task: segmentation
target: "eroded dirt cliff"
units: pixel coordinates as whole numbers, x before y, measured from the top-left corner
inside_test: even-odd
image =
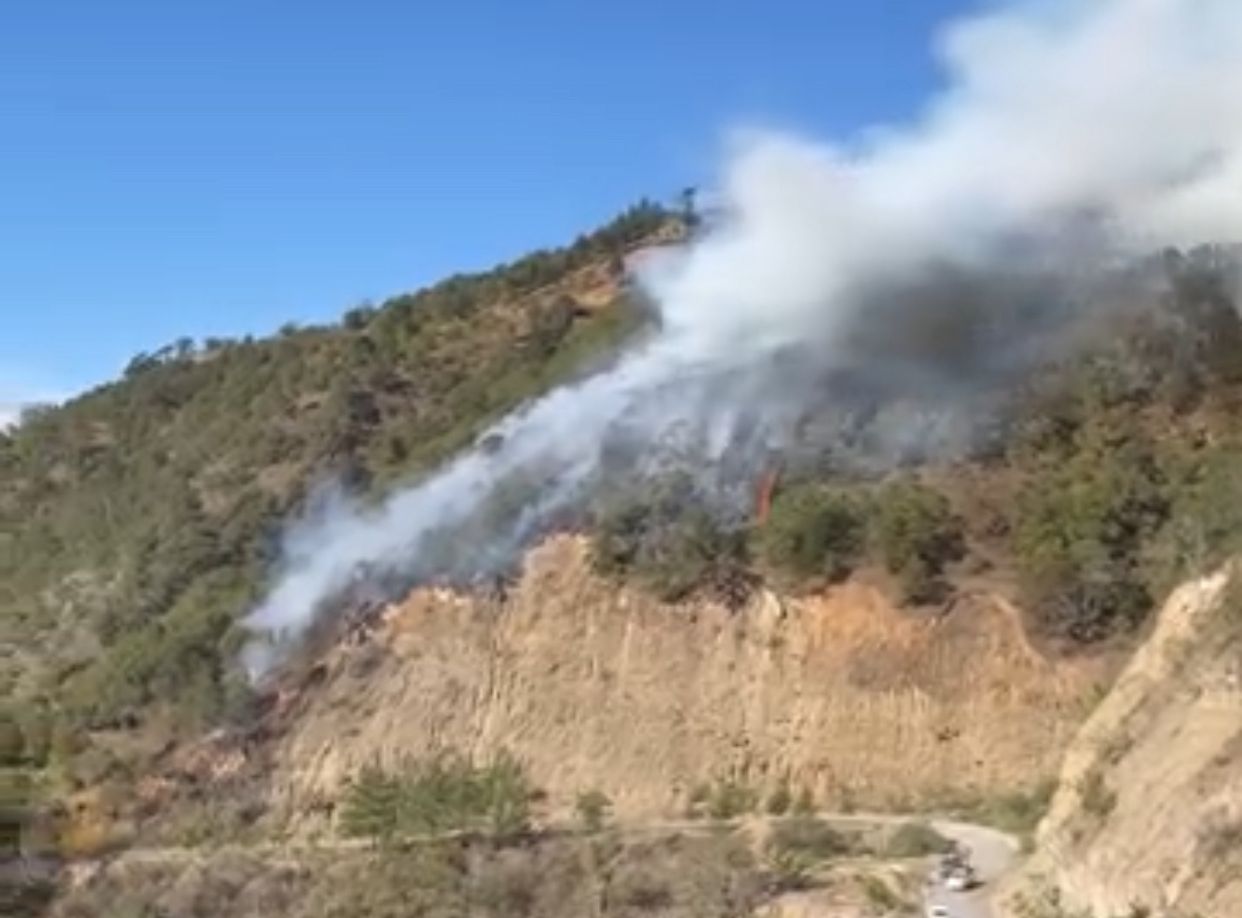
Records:
[[[1242,593],[1226,572],[1182,586],[1169,600],[1149,641],[1141,648],[1069,748],[1051,809],[1039,829],[1037,853],[1018,879],[1008,905],[1013,916],[1088,915],[1097,918],[1142,914],[1220,918],[1242,915]]]
[[[783,779],[813,789],[824,804],[895,808],[926,805],[950,793],[1009,793],[1031,787],[1054,772],[1104,670],[1099,661],[1049,662],[1027,644],[1012,609],[992,595],[965,595],[944,615],[916,615],[895,609],[876,588],[852,582],[811,598],[789,601],[764,592],[738,613],[704,601],[670,606],[592,575],[582,541],[564,536],[531,553],[522,577],[506,596],[483,600],[426,589],[388,610],[373,633],[330,654],[321,684],[307,698],[274,755],[274,785],[292,813],[313,799],[330,800],[361,766],[445,748],[484,757],[504,748],[519,757],[556,802],[595,787],[612,796],[620,816],[678,813],[693,786],[730,776],[762,788]]]

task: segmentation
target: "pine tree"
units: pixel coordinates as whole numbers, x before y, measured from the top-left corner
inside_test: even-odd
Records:
[[[378,765],[370,765],[363,768],[347,790],[341,820],[341,831],[349,837],[369,837],[386,841],[391,840],[397,829],[399,808],[402,795],[400,781],[387,775]]]

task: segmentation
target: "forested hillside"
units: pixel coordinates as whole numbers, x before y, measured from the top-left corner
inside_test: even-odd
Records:
[[[152,701],[175,709],[174,721],[190,731],[217,720],[247,696],[235,669],[238,617],[247,610],[274,555],[281,520],[320,482],[340,481],[355,495],[379,494],[394,481],[415,477],[465,445],[501,413],[590,366],[639,324],[639,312],[619,302],[602,309],[599,298],[620,297],[623,259],[629,250],[676,224],[670,212],[644,202],[565,249],[537,252],[486,273],[453,277],[430,288],[346,313],[339,326],[284,329],[272,339],[183,341],[133,359],[122,378],[57,407],[28,410],[20,427],[0,435],[0,623],[7,638],[0,670],[4,696],[18,699],[22,739],[15,754],[42,764],[49,755],[67,757],[81,741],[80,729],[136,724]]]
[[[254,606],[277,560],[282,523],[324,482],[338,481],[364,501],[427,473],[512,408],[606,359],[645,319],[627,294],[623,258],[636,247],[679,235],[684,226],[675,215],[645,203],[569,247],[348,313],[339,326],[286,330],[268,340],[185,342],[134,359],[123,378],[56,408],[31,411],[17,429],[0,436],[0,614],[8,641],[2,662],[4,693],[13,700],[2,737],[7,766],[42,775],[59,793],[77,786],[130,785],[171,741],[247,715],[254,698],[239,669],[240,618]],[[1157,259],[1161,295],[1154,303],[1101,313],[1092,330],[1007,385],[963,452],[899,456],[886,466],[852,467],[811,448],[742,473],[756,476],[756,506],[724,508],[702,500],[691,467],[592,495],[573,521],[588,530],[596,571],[671,601],[698,592],[738,609],[761,581],[783,592],[815,591],[851,575],[871,578],[913,612],[942,614],[967,585],[1012,599],[1035,643],[1051,653],[1080,653],[1131,642],[1168,586],[1237,548],[1242,521],[1242,327],[1233,301],[1237,256],[1210,248]],[[950,297],[900,329],[907,346],[959,352],[994,320],[988,302],[961,306]],[[849,436],[863,438],[883,405],[860,402]],[[806,422],[836,407],[831,389]]]
[[[956,583],[982,580],[1012,597],[1024,611],[1031,636],[1070,652],[1130,638],[1154,604],[1180,578],[1204,569],[1237,546],[1242,527],[1242,325],[1232,296],[1237,254],[1207,247],[1188,254],[1165,252],[1158,270],[1160,294],[1155,301],[1099,313],[1103,318],[994,394],[984,414],[970,418],[975,436],[959,453],[897,456],[884,466],[851,467],[838,462],[833,441],[808,456],[778,458],[764,481],[756,516],[737,521],[715,519],[694,502],[691,476],[682,471],[596,507],[595,567],[602,573],[632,578],[670,600],[702,587],[737,605],[760,577],[785,590],[819,589],[858,570],[880,573],[905,604],[933,607],[951,602]],[[950,300],[929,306],[912,333],[909,323],[894,322],[887,332],[895,340],[924,336],[913,348],[941,347],[967,352],[1005,302],[985,303],[976,311]],[[864,439],[874,419],[904,396],[863,403],[860,421],[838,437]]]

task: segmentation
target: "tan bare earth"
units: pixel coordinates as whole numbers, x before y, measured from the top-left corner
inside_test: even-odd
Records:
[[[1242,604],[1223,574],[1186,584],[1172,595],[1151,638],[1139,651],[1069,749],[1053,804],[1039,831],[1037,853],[1015,884],[1008,915],[1040,914],[1031,905],[1059,896],[1066,911],[1110,918],[1144,906],[1151,915],[1220,918],[1242,915]]]
[[[591,575],[582,541],[563,536],[532,552],[523,577],[504,599],[481,600],[425,589],[387,612],[384,622],[366,641],[333,652],[325,681],[307,699],[275,754],[274,785],[292,813],[312,799],[330,800],[360,766],[448,748],[484,758],[504,748],[519,757],[555,801],[567,802],[584,789],[599,788],[611,796],[621,817],[677,813],[694,785],[735,775],[762,789],[787,776],[794,787],[810,786],[824,806],[847,804],[895,810],[933,802],[947,793],[1007,793],[1028,789],[1055,772],[1066,744],[1085,715],[1103,665],[1087,661],[1051,663],[1028,647],[1011,609],[994,596],[965,596],[947,616],[917,615],[895,609],[878,590],[855,582],[806,600],[782,600],[765,592],[739,613],[703,601],[669,606]]]

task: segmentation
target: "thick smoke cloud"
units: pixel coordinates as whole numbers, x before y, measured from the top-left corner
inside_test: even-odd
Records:
[[[634,475],[680,452],[694,454],[706,489],[726,485],[716,464],[797,446],[811,403],[830,437],[844,438],[860,400],[871,399],[869,436],[879,451],[960,436],[974,399],[1061,340],[1083,302],[1109,301],[1106,267],[1163,246],[1238,241],[1242,233],[1242,5],[1235,0],[1052,0],[1017,3],[948,26],[938,39],[947,85],[914,123],[874,129],[848,143],[830,144],[756,130],[732,136],[715,194],[721,215],[693,246],[650,260],[640,277],[658,308],[658,327],[604,372],[552,393],[497,425],[499,448],[467,452],[420,486],[396,494],[377,510],[364,510],[340,499],[321,501],[289,528],[275,586],[247,621],[258,636],[245,652],[251,672],[263,672],[329,599],[361,575],[404,582],[498,571],[557,515],[577,504],[619,454]],[[885,394],[931,392],[957,412],[876,409]]]

